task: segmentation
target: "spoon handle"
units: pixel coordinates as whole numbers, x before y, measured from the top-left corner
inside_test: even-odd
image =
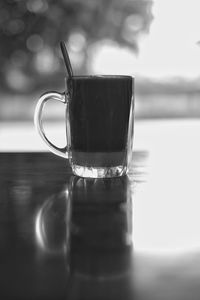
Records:
[[[60,47],[62,52],[65,64],[68,74],[69,78],[71,79],[73,76],[73,72],[69,57],[65,44],[62,40],[60,43]]]

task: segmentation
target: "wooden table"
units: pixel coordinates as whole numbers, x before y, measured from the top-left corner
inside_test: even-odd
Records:
[[[200,299],[200,293],[200,170],[199,122],[194,121],[186,123],[146,123],[145,127],[136,133],[136,147],[134,151],[132,166],[127,177],[103,180],[83,179],[72,175],[68,162],[47,152],[1,151],[0,157],[0,299],[104,299],[146,299],[150,300],[163,299]]]

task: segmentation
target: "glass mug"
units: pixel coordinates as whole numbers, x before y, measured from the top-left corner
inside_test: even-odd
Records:
[[[66,79],[66,91],[62,93],[54,92],[48,92],[42,95],[39,99],[35,110],[34,121],[38,132],[53,153],[64,158],[68,159],[73,173],[78,176],[89,178],[105,178],[122,176],[126,174],[131,160],[134,125],[134,80],[131,76],[111,75],[105,75],[101,76],[76,76]],[[46,136],[43,128],[42,119],[42,113],[45,103],[51,99],[60,101],[65,104],[66,116],[66,130],[67,146],[63,148],[56,147]]]

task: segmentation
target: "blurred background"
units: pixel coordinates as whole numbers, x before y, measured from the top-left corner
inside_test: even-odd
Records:
[[[200,35],[199,0],[123,0],[83,0],[3,0],[0,5],[0,122],[32,121],[34,110],[38,97],[46,91],[53,90],[64,91],[64,83],[65,69],[59,46],[60,39],[66,42],[75,75],[98,74],[126,74],[135,76],[136,119],[153,118],[183,118],[200,117]],[[49,105],[48,120],[58,120],[62,117],[56,105]]]
[[[135,232],[135,243],[141,247],[169,248],[199,244],[199,192],[193,197],[190,191],[199,191],[200,147],[200,17],[200,0],[54,0],[2,0],[0,4],[0,151],[47,151],[47,148],[36,132],[33,122],[34,109],[40,94],[50,90],[64,91],[64,79],[66,72],[59,45],[61,40],[66,42],[75,75],[100,74],[127,74],[135,77],[135,125],[134,150],[148,150],[149,176],[146,189],[141,188],[138,198],[137,215],[139,210]],[[45,122],[48,138],[58,146],[65,146],[64,104],[52,101],[45,106]],[[145,170],[142,157],[133,176],[140,182]],[[28,183],[22,181],[19,185],[27,187]],[[144,206],[148,207],[144,218]],[[17,189],[18,197],[24,199]],[[178,222],[176,213],[180,211]],[[139,192],[134,190],[134,197]],[[169,188],[166,190],[166,181]],[[148,204],[144,203],[149,198]],[[155,193],[156,184],[158,188]]]
[[[134,232],[136,245],[147,250],[153,246],[157,249],[171,249],[199,244],[199,196],[200,142],[200,0],[2,0],[0,4],[0,151],[48,151],[46,146],[37,134],[33,124],[34,109],[40,94],[50,90],[63,91],[65,87],[64,80],[66,73],[59,45],[61,40],[66,42],[75,75],[100,74],[127,74],[135,77],[135,126],[134,149],[148,150],[149,177],[146,188],[138,188],[134,193],[138,200],[136,204],[137,218]],[[49,139],[59,146],[64,146],[65,129],[63,104],[51,102],[45,108],[45,117]],[[22,192],[14,186],[17,200],[23,201],[29,183],[20,179],[21,174],[16,167],[15,178],[19,179]],[[135,178],[137,183],[144,179],[145,163],[140,151],[141,159],[136,166]],[[19,166],[23,158],[15,166]]]

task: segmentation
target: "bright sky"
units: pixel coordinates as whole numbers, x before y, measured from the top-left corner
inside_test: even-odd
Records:
[[[135,57],[129,50],[121,48],[116,48],[116,45],[109,44],[102,46],[100,52],[96,53],[93,68],[95,73],[129,73],[138,74],[144,76],[156,78],[176,76],[186,77],[191,79],[200,75],[200,47],[197,43],[200,39],[200,18],[199,14],[200,8],[200,0],[154,0],[153,11],[154,19],[151,25],[149,36],[144,38],[144,39],[140,44],[140,52],[139,57]]]
[[[155,0],[153,11],[155,18],[154,22],[152,24],[150,34],[141,46],[141,50],[139,58],[139,62],[138,71],[149,76],[153,75],[157,77],[165,75],[169,76],[174,75],[190,77],[197,77],[200,73],[200,46],[196,45],[200,38],[200,34],[199,30],[200,26],[200,19],[199,15],[200,7],[200,0]]]

